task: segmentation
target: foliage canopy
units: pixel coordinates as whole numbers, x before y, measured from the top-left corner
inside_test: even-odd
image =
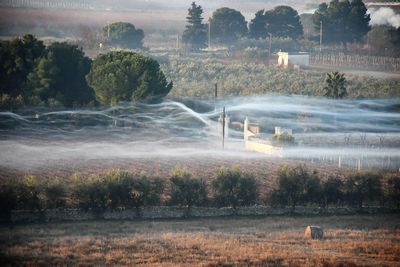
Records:
[[[144,33],[142,29],[136,29],[134,25],[130,23],[124,22],[117,22],[104,26],[102,30],[104,35],[110,43],[111,45],[120,47],[125,48],[132,48],[130,49],[139,48],[143,48]]]
[[[343,73],[342,74],[337,71],[333,71],[335,72],[327,73],[326,81],[326,85],[324,88],[326,97],[337,99],[339,98],[343,98],[347,96],[346,81],[346,80]]]
[[[177,204],[186,206],[189,208],[195,205],[201,206],[206,204],[207,200],[207,192],[205,183],[202,180],[194,178],[192,176],[189,172],[183,169],[177,168],[171,174],[170,183],[171,181],[171,204]]]
[[[211,36],[212,40],[218,43],[225,44],[232,44],[238,39],[247,35],[247,23],[244,17],[240,12],[233,9],[228,8],[224,7],[225,8],[220,8],[215,11],[210,19],[209,24],[210,22]]]
[[[238,169],[233,169],[222,168],[218,169],[214,178],[211,183],[211,185],[214,191],[214,200],[217,206],[230,206],[234,208],[238,206],[246,206],[250,205],[255,204],[258,195],[257,188],[257,183],[254,176],[242,172]]]
[[[367,13],[367,9],[362,0],[352,0],[351,2],[347,0],[342,1],[336,0],[332,0],[329,4],[321,3],[315,12],[312,18],[315,30],[319,32],[322,21],[323,33],[323,43],[349,43],[362,41],[370,29],[369,23],[370,19],[370,15]]]
[[[207,38],[206,27],[203,23],[203,19],[202,15],[203,11],[202,7],[194,2],[192,2],[191,6],[188,10],[187,23],[185,30],[182,36],[183,42],[190,48],[194,50],[198,50],[202,48],[206,47]]]
[[[91,71],[86,77],[88,83],[94,90],[98,101],[103,104],[109,105],[116,104],[121,101],[153,101],[161,98],[167,95],[172,88],[172,82],[168,83],[157,61],[153,59],[134,52],[120,51],[115,51],[99,55],[93,62]]]
[[[47,47],[33,36],[28,34],[20,38],[15,38],[9,41],[4,41],[0,42],[0,58],[2,63],[0,67],[0,93],[3,98],[7,96],[11,98],[17,99],[25,104],[30,104],[45,103],[49,105],[55,104],[70,107],[77,105],[84,105],[94,100],[94,95],[92,90],[86,84],[85,77],[89,72],[91,65],[91,60],[85,56],[82,50],[75,45],[64,43],[54,43]]]
[[[303,35],[303,27],[300,21],[300,18],[296,10],[288,6],[278,6],[273,9],[268,11],[260,10],[255,14],[255,18],[250,22],[249,27],[249,35],[253,38],[265,38],[269,36],[267,35],[272,35],[276,37],[289,37],[295,39],[301,38]]]

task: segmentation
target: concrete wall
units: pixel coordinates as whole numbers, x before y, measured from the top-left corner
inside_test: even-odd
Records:
[[[278,52],[278,66],[284,67],[288,67],[289,65],[308,66],[310,65],[310,56],[307,54],[290,54],[287,52]]]
[[[246,142],[245,140],[245,149],[249,151],[253,151],[263,153],[272,155],[277,156],[283,156],[283,151],[281,147],[277,147],[270,144],[258,142],[256,141],[247,140]]]
[[[247,117],[244,122],[244,138],[245,150],[249,151],[253,151],[277,156],[282,156],[283,151],[281,147],[274,146],[267,141],[261,139],[257,139],[255,135],[259,133],[259,127],[255,128],[257,129],[252,129],[252,125]],[[252,131],[252,130],[256,130],[256,133]]]
[[[288,58],[289,64],[293,65],[304,66],[309,66],[310,64],[310,56],[307,54],[303,54],[305,55],[289,55],[289,60]]]

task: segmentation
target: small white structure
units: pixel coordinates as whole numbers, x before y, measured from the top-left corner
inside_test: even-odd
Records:
[[[279,127],[275,127],[275,135],[278,136],[285,135],[292,136],[293,134],[292,129]]]
[[[284,67],[286,68],[290,66],[309,66],[310,64],[310,58],[309,54],[305,53],[297,53],[281,52],[282,51],[278,52],[278,66]]]
[[[249,119],[246,117],[243,128],[244,132],[244,139],[245,149],[249,151],[253,151],[268,154],[283,157],[283,150],[285,146],[285,142],[283,141],[273,139],[274,137],[280,139],[281,135],[282,136],[289,140],[293,144],[292,129],[285,128],[279,127],[275,127],[275,136],[263,136],[260,132],[260,127],[258,123],[250,123]]]

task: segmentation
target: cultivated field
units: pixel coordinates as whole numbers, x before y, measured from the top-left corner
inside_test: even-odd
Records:
[[[141,264],[151,266],[196,266],[200,265],[207,266],[334,266],[400,266],[400,217],[396,215],[358,215],[360,216],[322,217],[286,217],[228,218],[184,220],[138,221],[97,221],[74,223],[40,224],[15,226],[12,231],[7,227],[0,227],[0,265],[26,264],[30,266],[71,265],[91,266],[106,265],[130,265]],[[325,230],[325,239],[309,241],[304,238],[304,229],[309,223],[323,226]]]

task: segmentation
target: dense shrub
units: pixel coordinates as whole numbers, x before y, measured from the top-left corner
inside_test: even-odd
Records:
[[[102,176],[92,176],[87,179],[78,176],[73,178],[74,182],[74,187],[73,191],[79,207],[86,210],[90,209],[94,211],[102,211],[108,208],[111,209],[115,209],[123,207],[128,208],[156,205],[160,203],[160,198],[164,188],[164,183],[159,179],[151,179],[144,175],[137,177],[131,173],[123,171],[116,169],[118,170],[112,170]]]
[[[92,176],[85,178],[81,176],[77,175],[72,178],[74,178],[72,190],[73,197],[74,197],[77,203],[78,207],[84,210],[91,210],[95,212],[101,212],[105,210],[108,204],[109,196],[107,190],[106,183],[101,178],[96,176]]]
[[[171,174],[170,180],[171,186],[171,197],[170,204],[177,205],[182,205],[188,207],[189,209],[193,206],[203,206],[207,204],[207,193],[206,184],[202,180],[194,178],[192,176],[186,169],[176,168]]]
[[[219,168],[216,172],[214,179],[210,182],[213,190],[213,194],[214,202],[217,206],[230,206],[234,208],[241,206],[246,206],[250,205],[255,204],[258,197],[257,187],[257,183],[255,177],[249,174],[242,172],[238,169]]]
[[[351,204],[355,204],[361,209],[365,201],[368,200],[371,202],[379,201],[382,195],[382,189],[381,185],[382,175],[377,173],[365,172],[358,172],[350,175],[347,179],[345,185],[347,202]]]
[[[41,185],[36,177],[31,175],[26,175],[22,181],[16,185],[17,198],[17,208],[21,209],[42,211],[41,210],[45,207],[43,190],[43,186]]]
[[[43,186],[43,188],[45,198],[45,202],[44,204],[47,209],[57,208],[64,207],[66,203],[66,190],[65,185],[61,183],[58,179],[54,179],[49,181]]]
[[[385,187],[386,198],[389,203],[394,206],[398,208],[400,208],[400,178],[398,177],[391,177],[387,180],[386,189]]]
[[[326,207],[331,204],[337,205],[339,203],[343,202],[344,198],[343,187],[344,185],[342,181],[339,177],[329,177],[327,180],[322,183],[322,192],[323,200],[322,204]]]
[[[271,202],[275,204],[286,205],[291,205],[293,212],[298,203],[310,197],[309,192],[306,197],[306,185],[309,179],[310,179],[310,175],[304,166],[300,165],[296,167],[292,168],[286,165],[280,167],[277,172],[278,176],[278,184],[276,190],[272,191],[271,198]]]
[[[9,222],[11,217],[11,211],[15,209],[17,205],[17,198],[18,198],[15,186],[13,183],[8,183],[0,186],[0,222]]]

